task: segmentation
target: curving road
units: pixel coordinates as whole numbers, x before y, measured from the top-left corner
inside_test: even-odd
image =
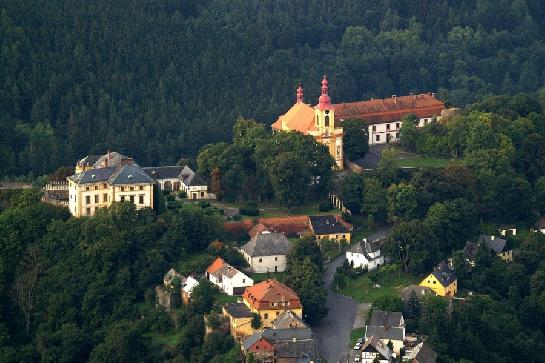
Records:
[[[351,298],[337,294],[331,290],[334,275],[337,267],[341,265],[345,259],[345,255],[343,254],[329,263],[323,275],[324,286],[328,294],[327,301],[327,305],[329,309],[328,315],[317,325],[312,328],[316,334],[320,351],[323,358],[329,363],[346,362],[349,350],[348,345],[350,334],[353,328],[357,313],[360,304]],[[369,241],[374,241],[382,238],[389,233],[391,228],[387,227],[367,237]]]

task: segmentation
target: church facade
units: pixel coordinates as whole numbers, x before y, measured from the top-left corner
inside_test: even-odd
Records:
[[[296,102],[287,113],[279,117],[277,121],[272,126],[273,130],[298,131],[306,135],[312,135],[318,142],[327,146],[330,154],[335,161],[338,169],[343,169],[344,165],[343,142],[343,130],[339,120],[335,118],[335,109],[328,94],[328,81],[325,75],[322,81],[321,94],[319,98],[319,103],[313,107],[304,103],[303,89],[300,84],[297,90],[297,95]]]
[[[383,144],[398,140],[403,118],[410,114],[415,115],[418,120],[416,127],[422,127],[433,121],[441,118],[446,110],[445,104],[436,98],[433,93],[421,94],[412,94],[405,96],[387,98],[347,103],[332,104],[328,91],[328,81],[325,75],[322,82],[321,95],[316,106],[312,106],[304,103],[303,90],[301,83],[297,90],[296,103],[271,126],[273,130],[298,131],[306,135],[311,135],[319,142],[327,146],[330,154],[334,159],[338,169],[343,169],[344,165],[343,139],[344,133],[342,126],[343,121],[349,119],[362,120],[362,127],[368,127],[369,145]]]

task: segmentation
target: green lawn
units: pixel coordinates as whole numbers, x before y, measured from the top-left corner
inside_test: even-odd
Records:
[[[152,342],[153,343],[159,346],[164,346],[175,347],[179,344],[181,337],[182,339],[183,332],[174,333],[173,331],[173,333],[169,333],[160,335],[156,334],[149,334],[150,337]]]
[[[248,276],[253,279],[255,284],[256,283],[266,280],[268,277],[272,279],[276,279],[278,281],[283,283],[285,280],[285,273],[283,272],[270,272],[269,274],[265,273],[253,273]]]
[[[410,167],[414,168],[423,167],[444,168],[450,163],[455,163],[459,164],[461,162],[448,159],[429,157],[412,157],[410,158],[400,159],[397,161],[400,167]]]
[[[360,302],[372,303],[379,298],[386,296],[399,296],[399,294],[407,285],[420,283],[420,278],[416,276],[400,271],[396,271],[385,274],[376,282],[382,287],[378,288],[373,287],[373,283],[369,278],[367,273],[360,276],[353,280],[347,279],[346,287],[340,291],[341,294],[349,296]]]
[[[237,301],[240,297],[238,296],[234,296],[226,295],[228,294],[222,292],[218,292],[215,297],[215,300],[216,304],[220,306],[229,303],[236,303]]]
[[[361,327],[363,328],[357,328],[353,330],[352,331],[350,337],[350,348],[352,349],[355,345],[358,339],[360,338],[364,338],[365,334],[365,327]]]

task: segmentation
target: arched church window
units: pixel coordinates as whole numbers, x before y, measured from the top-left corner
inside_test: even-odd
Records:
[[[328,127],[329,127],[329,115],[326,115],[325,118],[325,126]]]
[[[316,124],[318,127],[319,123],[319,117],[320,116],[316,115]]]

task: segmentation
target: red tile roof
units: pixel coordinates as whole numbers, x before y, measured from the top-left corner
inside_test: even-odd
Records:
[[[299,297],[297,295],[293,290],[277,281],[272,279],[268,279],[245,289],[243,297],[252,307],[258,310],[265,309],[289,309],[302,308]],[[277,305],[273,307],[270,303],[274,303],[289,302],[289,305]]]
[[[359,119],[367,121],[370,124],[398,121],[408,114],[414,114],[419,118],[439,116],[444,109],[446,109],[444,103],[437,99],[431,94],[420,94],[416,95],[412,95],[388,98],[384,99],[377,99],[348,103],[334,104],[335,119]]]
[[[214,273],[223,267],[226,263],[222,258],[219,257],[214,260],[212,264],[210,264],[206,270],[208,273],[212,274]]]

